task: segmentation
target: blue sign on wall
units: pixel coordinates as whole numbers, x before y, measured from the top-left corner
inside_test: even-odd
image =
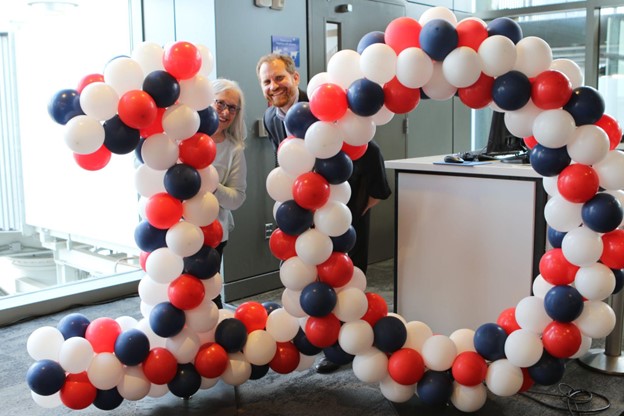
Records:
[[[272,52],[282,54],[288,55],[294,60],[296,68],[300,66],[300,41],[298,37],[293,37],[279,36],[271,35],[272,48]]]

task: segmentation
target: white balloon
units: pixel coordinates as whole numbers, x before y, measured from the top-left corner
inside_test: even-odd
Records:
[[[213,103],[215,97],[211,81],[206,77],[200,74],[198,74],[191,78],[179,81],[180,87],[180,91],[179,102],[184,104],[197,111],[204,110]]]
[[[105,134],[104,128],[100,122],[94,118],[86,115],[79,115],[69,120],[65,126],[64,139],[67,146],[72,152],[79,154],[90,154],[95,152],[104,144]]]
[[[338,319],[343,322],[350,322],[358,320],[365,314],[368,308],[368,302],[365,293],[361,290],[357,288],[348,288],[337,293],[337,302],[333,312]]]
[[[219,210],[219,204],[217,199],[214,194],[207,192],[203,194],[198,194],[191,198],[183,202],[183,215],[184,219],[200,227],[209,225],[217,219]]]
[[[527,329],[519,329],[509,334],[505,342],[504,350],[506,357],[512,365],[519,367],[529,367],[537,363],[543,354],[543,347],[542,342],[538,334]]]
[[[316,158],[324,159],[329,158],[337,154],[342,149],[342,133],[340,129],[336,124],[329,122],[317,121],[310,126],[306,132],[305,137],[305,145],[309,152]]]
[[[340,329],[338,341],[341,348],[349,354],[356,355],[364,353],[372,348],[374,340],[374,334],[373,329],[368,322],[361,320],[354,320],[343,324]]]
[[[327,64],[327,72],[332,82],[339,85],[345,89],[347,89],[355,80],[364,78],[364,74],[360,68],[360,55],[355,51],[348,49],[343,49],[332,55]]]
[[[218,271],[215,275],[210,278],[206,279],[201,279],[205,289],[205,296],[209,299],[213,299],[220,294],[223,284],[223,278]]]
[[[421,354],[423,358],[426,367],[434,371],[445,371],[450,369],[457,354],[457,348],[452,340],[448,337],[444,335],[433,335],[426,339],[422,346],[422,350]]]
[[[131,56],[140,66],[145,75],[157,70],[164,70],[162,59],[163,59],[164,51],[160,45],[154,42],[146,42],[139,43],[133,50]]]
[[[568,232],[578,227],[582,222],[582,217],[581,212],[583,204],[570,202],[566,200],[561,196],[557,195],[548,200],[545,207],[544,213],[547,223],[554,229],[561,232]]]
[[[519,367],[515,366],[506,359],[501,359],[491,363],[488,368],[486,379],[486,387],[494,394],[503,397],[511,396],[517,393],[520,389],[523,383],[523,376],[522,371]]]
[[[295,244],[295,249],[297,254],[304,263],[316,266],[317,265],[322,263],[329,258],[333,250],[333,243],[329,236],[313,228],[306,231],[297,237]]]
[[[290,289],[286,288],[282,293],[281,302],[284,308],[288,313],[294,317],[298,318],[302,318],[308,316],[301,307],[300,300],[301,291],[294,291]]]
[[[211,74],[214,68],[214,56],[210,49],[206,46],[202,44],[195,45],[200,53],[202,59],[202,63],[199,72],[201,75],[208,76]]]
[[[162,124],[164,132],[174,140],[183,140],[191,137],[197,132],[200,125],[200,117],[196,110],[183,103],[176,103],[166,109],[162,117]]]
[[[558,174],[557,176],[545,177],[542,178],[542,182],[544,190],[546,191],[549,196],[554,197],[560,195],[557,182],[558,182]]]
[[[466,46],[461,46],[450,52],[444,59],[442,66],[444,76],[448,83],[455,87],[460,88],[468,87],[476,82],[480,77],[482,68],[481,59],[475,50]]]
[[[64,342],[63,334],[56,328],[51,326],[44,326],[34,330],[28,338],[26,348],[28,353],[33,360],[37,361],[47,359],[54,361],[58,361],[61,347]]]
[[[383,396],[390,401],[397,403],[401,403],[405,402],[409,400],[414,396],[415,392],[415,384],[411,385],[403,385],[394,381],[389,375],[380,382],[380,390]]]
[[[219,181],[218,173],[216,169],[213,165],[209,165],[209,166],[203,169],[197,169],[201,179],[201,186],[198,194],[210,193],[214,193],[217,188]]]
[[[533,123],[533,134],[536,141],[544,147],[553,148],[559,148],[565,146],[572,137],[575,131],[576,127],[575,121],[568,111],[560,109],[547,110],[540,113],[535,119]]]
[[[574,283],[576,288],[583,297],[589,300],[601,301],[610,296],[615,288],[616,284],[616,280],[613,271],[608,267],[601,263],[595,263],[595,264],[580,268],[576,273]]]
[[[610,142],[608,137],[604,130],[595,125],[583,125],[576,128],[567,145],[567,151],[572,160],[578,163],[589,165],[593,165],[603,160],[609,151]]]
[[[184,266],[183,258],[173,252],[173,251],[166,247],[161,247],[151,252],[146,261],[146,272],[155,282],[163,284],[168,284],[176,278],[183,272]]]
[[[382,85],[388,82],[394,78],[396,74],[396,68],[397,56],[393,48],[383,43],[376,43],[369,46],[362,52],[360,60],[360,68],[365,78]]]
[[[599,162],[593,165],[593,167],[599,175],[600,183],[601,187],[607,190],[619,190],[624,189],[624,153],[616,150],[612,151],[609,151],[605,157]]]
[[[352,276],[348,283],[342,287],[336,288],[336,291],[339,292],[348,288],[357,288],[361,290],[361,291],[365,291],[367,286],[366,277],[362,271],[356,266],[354,266],[354,271]]]
[[[330,184],[330,195],[329,200],[332,201],[341,202],[347,204],[351,196],[351,188],[347,180],[339,184]]]
[[[127,57],[120,57],[114,59],[107,63],[104,70],[104,80],[107,84],[111,85],[120,97],[125,93],[132,90],[141,90],[144,78],[144,74],[143,70],[137,61]]]
[[[305,264],[298,256],[294,256],[284,261],[281,266],[279,271],[280,279],[284,287],[297,291],[301,291],[308,285],[316,280],[317,276],[317,269],[315,265]]]
[[[515,311],[515,315],[516,321],[521,328],[529,330],[537,334],[541,334],[545,328],[552,320],[545,311],[543,299],[535,296],[529,296],[522,299],[517,305]]]
[[[119,96],[115,90],[109,85],[103,82],[94,82],[85,86],[80,93],[80,107],[86,115],[100,121],[105,121],[110,119],[117,114],[117,109],[119,98]]]
[[[457,350],[458,355],[463,352],[469,351],[474,352],[476,351],[474,344],[474,337],[475,331],[471,329],[464,328],[456,330],[450,334],[449,338],[454,342]]]
[[[268,316],[266,326],[266,331],[278,342],[287,342],[293,339],[298,334],[299,324],[297,318],[289,314],[287,310],[282,307],[271,312]]]
[[[164,185],[164,178],[166,171],[162,170],[155,170],[144,164],[141,164],[135,171],[134,183],[137,191],[142,197],[148,198],[157,193],[166,192]]]
[[[200,304],[200,305],[193,309],[185,311],[185,325],[190,329],[197,332],[198,334],[203,333],[207,333],[210,331],[215,329],[217,325],[219,317],[219,310],[216,304],[212,300],[215,296],[205,294],[204,298]],[[203,344],[201,337],[200,338],[200,345]],[[212,280],[216,278],[214,277],[206,280]]]
[[[59,352],[59,363],[66,372],[75,374],[83,372],[87,370],[91,362],[94,355],[94,352],[90,342],[85,338],[74,336],[64,341]]]
[[[533,293],[535,297],[541,298],[543,299],[548,291],[554,287],[554,285],[546,281],[540,273],[534,280],[532,286]]]
[[[60,397],[60,391],[48,396],[40,395],[31,390],[31,396],[34,402],[39,406],[46,409],[50,409],[58,407],[62,405],[62,401]]]
[[[422,49],[414,47],[409,47],[400,52],[397,58],[396,67],[396,75],[399,82],[403,85],[409,88],[419,88],[426,84],[431,78],[433,74],[433,63],[431,59]]]
[[[479,48],[478,53],[482,60],[483,66],[483,72],[487,75],[493,77],[497,77],[506,73],[513,69],[517,56],[516,45],[508,38],[501,35],[495,35],[487,38],[482,42]]]
[[[376,130],[376,125],[373,120],[373,116],[365,117],[357,115],[348,109],[344,116],[335,123],[339,128],[342,134],[343,141],[353,146],[361,146],[366,144],[374,137]]]
[[[387,365],[388,367],[388,358],[386,354],[376,348],[372,347],[370,349],[360,354],[355,356],[352,364],[353,372],[358,379],[366,383],[372,383],[379,382],[385,378],[388,374]]]
[[[449,9],[440,5],[435,7],[431,7],[425,10],[417,21],[423,26],[428,22],[435,19],[440,19],[445,20],[450,23],[454,26],[457,24],[457,19],[454,13]]]
[[[427,339],[428,339],[434,335],[430,327],[426,324],[422,322],[418,321],[411,321],[406,324],[407,336],[406,342],[404,343],[403,348],[410,348],[422,353],[422,348]]]
[[[475,386],[465,386],[455,382],[453,384],[453,391],[450,400],[454,407],[463,412],[475,412],[483,407],[487,400],[487,389],[482,383]]]
[[[518,110],[505,112],[504,118],[505,124],[508,129],[514,136],[522,138],[531,136],[533,133],[532,127],[536,118],[541,112],[542,110],[535,105],[531,99],[523,107]]]
[[[312,170],[316,159],[306,148],[304,140],[300,139],[289,139],[291,140],[286,140],[280,144],[277,155],[279,166],[287,173],[294,177]]]
[[[376,126],[384,125],[391,121],[394,116],[394,113],[387,109],[387,108],[384,104],[379,111],[374,115],[372,116],[373,122],[374,122]]]
[[[118,385],[121,381],[124,375],[123,368],[125,368],[113,353],[98,353],[93,358],[87,370],[87,375],[89,380],[94,387],[103,390],[108,390]]]
[[[270,333],[264,330],[255,330],[248,334],[247,340],[243,349],[243,354],[248,362],[252,364],[261,366],[269,363],[273,358],[277,350],[277,344],[275,338],[274,340]]]
[[[117,390],[122,397],[127,400],[134,401],[140,400],[147,396],[151,387],[151,382],[147,379],[140,366],[130,366],[124,368],[123,374],[121,380],[117,386]]]
[[[441,62],[434,62],[433,67],[433,73],[430,79],[422,88],[423,92],[431,99],[438,101],[445,101],[453,97],[457,91],[457,87],[450,84],[444,76],[442,64]]]
[[[569,59],[555,59],[551,64],[550,69],[560,71],[565,74],[570,81],[573,89],[577,88],[583,85],[583,72],[577,63]]]
[[[200,341],[195,331],[185,326],[180,332],[166,340],[165,347],[173,354],[177,361],[179,363],[183,364],[192,362],[199,351],[200,345]]]
[[[141,147],[141,156],[146,165],[155,170],[166,170],[176,164],[179,156],[179,149],[177,144],[167,135],[163,133],[159,133],[151,136],[145,141]]]
[[[167,230],[165,238],[167,246],[176,254],[182,257],[189,257],[196,253],[203,247],[204,241],[204,236],[202,231],[198,226],[182,220]]]
[[[327,72],[320,72],[315,75],[309,80],[306,91],[309,99],[313,96],[314,91],[321,85],[328,83],[332,83],[331,75]],[[358,70],[359,68],[359,62],[358,64]]]
[[[562,251],[565,258],[571,263],[578,266],[583,267],[591,266],[599,260],[603,250],[603,242],[600,234],[586,227],[578,227],[567,232],[562,241]]]
[[[293,199],[292,187],[296,179],[296,177],[290,174],[280,167],[276,167],[267,175],[266,182],[266,187],[268,194],[273,200],[281,202]]]
[[[535,77],[542,72],[550,68],[553,58],[550,46],[541,38],[533,36],[528,36],[521,39],[516,45],[517,56],[514,69],[523,73],[529,78]]]
[[[592,342],[592,338],[584,335],[581,335],[581,345],[576,353],[571,356],[570,359],[576,359],[582,357],[588,352],[591,347]]]
[[[601,301],[587,301],[583,303],[583,310],[581,314],[574,322],[578,327],[583,335],[592,338],[602,338],[607,336],[612,332],[615,327],[616,321],[616,317],[612,308],[607,304]]]
[[[148,393],[148,397],[155,398],[163,397],[165,395],[170,391],[168,385],[166,384],[159,385],[152,383],[151,384],[150,389]]]
[[[150,348],[161,347],[165,348],[166,339],[155,334],[151,328],[151,325],[148,318],[144,318],[139,320],[135,327],[137,329],[144,333],[148,337],[150,345]]]
[[[297,372],[299,372],[304,371],[308,369],[314,364],[315,360],[315,356],[311,356],[300,353],[300,358],[299,363],[295,370]]]
[[[347,205],[341,202],[333,201],[328,201],[324,206],[316,210],[313,217],[314,219],[315,228],[322,233],[326,234],[331,237],[337,237],[347,232],[351,225],[352,215]]]
[[[122,332],[130,329],[134,329],[136,326],[138,322],[134,317],[129,316],[125,315],[126,316],[121,316],[115,319],[115,320],[120,326]],[[144,280],[148,280],[147,278]]]

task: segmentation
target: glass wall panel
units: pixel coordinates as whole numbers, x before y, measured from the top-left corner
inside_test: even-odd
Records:
[[[605,100],[606,108],[606,113],[614,117],[621,122],[624,118],[624,7],[619,7],[615,8],[604,8],[600,10],[600,41],[598,89]]]

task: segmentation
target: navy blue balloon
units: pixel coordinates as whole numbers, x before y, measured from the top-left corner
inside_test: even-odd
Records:
[[[403,322],[395,316],[385,316],[378,320],[373,327],[374,337],[373,345],[381,351],[388,353],[392,353],[402,348],[407,338],[407,331]]]
[[[197,194],[201,186],[201,177],[197,169],[189,165],[181,163],[177,163],[166,171],[163,182],[166,190],[171,196],[181,200],[186,200],[191,198]]]
[[[279,228],[285,233],[289,235],[296,236],[301,234],[312,226],[313,222],[313,212],[300,206],[293,200],[287,200],[280,205],[276,211],[276,222]]]
[[[581,86],[574,89],[569,101],[564,105],[563,109],[570,113],[574,119],[577,126],[596,123],[604,115],[605,109],[605,102],[598,90],[589,86]]]
[[[308,102],[297,102],[289,109],[284,119],[284,123],[287,130],[290,134],[298,138],[303,139],[305,138],[305,133],[311,125],[319,120],[313,115]]]
[[[613,291],[612,294],[616,294],[620,292],[624,286],[624,270],[622,269],[611,269],[614,274],[615,279],[616,283]]]
[[[454,26],[448,21],[441,19],[433,19],[423,25],[419,36],[419,40],[421,48],[432,59],[439,62],[443,61],[445,57],[457,47],[458,41],[458,34]]]
[[[340,184],[346,181],[351,177],[353,170],[353,160],[344,152],[340,150],[337,154],[329,158],[323,159],[316,159],[314,166],[314,171],[324,177],[329,184],[333,184],[335,185]]]
[[[332,312],[337,302],[337,296],[335,290],[328,284],[321,282],[314,282],[309,284],[301,291],[300,298],[300,303],[302,310],[311,316],[318,317],[322,317],[327,315]]]
[[[299,352],[305,355],[312,356],[316,355],[323,350],[322,349],[311,344],[304,332],[300,327],[296,335],[293,339],[293,344],[298,348]]]
[[[266,310],[268,315],[269,315],[274,311],[278,309],[280,309],[283,307],[279,303],[270,301],[266,301],[268,302],[263,302],[262,305],[265,309]]]
[[[487,360],[492,361],[505,358],[504,346],[508,335],[502,327],[494,323],[487,323],[480,326],[475,332],[473,340],[476,351]]]
[[[593,197],[584,203],[582,207],[581,214],[584,225],[594,231],[601,233],[607,233],[616,229],[622,223],[623,217],[622,205],[616,197],[608,193],[598,193]]]
[[[90,320],[84,315],[80,313],[72,313],[65,316],[59,321],[56,328],[60,331],[64,338],[66,340],[72,337],[85,337],[86,330],[89,324],[90,324]]]
[[[245,326],[242,321],[234,318],[227,318],[220,322],[217,326],[215,333],[215,341],[224,348],[227,352],[231,353],[238,352],[242,350],[247,340],[247,331]]]
[[[500,35],[509,38],[516,45],[523,37],[523,33],[521,27],[518,23],[511,19],[507,17],[500,17],[502,18],[497,18],[491,21],[487,24],[487,28],[488,36]]]
[[[154,306],[154,307],[150,313],[149,319],[150,327],[155,334],[164,338],[172,337],[181,332],[184,327],[186,321],[186,317],[184,311],[176,307],[169,302],[163,302]]]
[[[539,174],[546,177],[556,176],[570,164],[571,160],[566,147],[556,148],[549,148],[538,144],[529,152],[529,157],[532,168]]]
[[[547,235],[548,241],[554,249],[555,248],[561,248],[563,239],[567,233],[567,232],[558,231],[553,228],[549,226],[548,225],[547,231]]]
[[[122,332],[117,338],[114,345],[114,351],[116,356],[120,362],[128,366],[134,366],[143,362],[148,356],[150,349],[150,343],[148,337],[141,331],[137,329],[129,329],[129,330]]]
[[[517,110],[525,106],[530,99],[532,90],[531,83],[527,76],[518,71],[513,70],[495,78],[492,90],[492,97],[497,106],[504,110],[511,111]]]
[[[65,382],[65,372],[59,363],[48,359],[44,359],[34,362],[29,368],[26,375],[26,380],[29,387],[33,392],[43,396],[49,396],[60,391]]]
[[[144,162],[141,151],[142,151],[142,147],[145,141],[145,139],[141,137],[140,138],[136,148],[134,149],[136,159],[142,164],[144,164]]]
[[[55,122],[64,125],[74,117],[84,114],[80,105],[80,96],[76,89],[64,89],[59,91],[52,96],[48,104],[48,113]]]
[[[544,307],[547,314],[554,320],[560,322],[572,322],[582,314],[584,303],[583,298],[576,288],[566,285],[558,285],[551,288],[544,297]]]
[[[166,237],[167,229],[159,229],[151,225],[147,220],[142,220],[136,227],[134,233],[134,238],[137,245],[143,252],[151,252],[159,248],[166,247]]]
[[[385,97],[382,86],[377,83],[365,78],[362,78],[354,81],[347,89],[347,97],[348,105],[352,112],[360,116],[367,117],[376,114],[383,106]]]
[[[261,365],[257,365],[251,364],[251,374],[249,378],[251,380],[257,380],[263,378],[268,372],[270,368],[269,364]]]
[[[324,355],[328,360],[336,364],[341,365],[345,365],[352,362],[354,360],[355,356],[344,351],[339,344],[340,343],[336,343],[329,347],[323,349]]]
[[[353,226],[350,226],[348,230],[343,234],[339,236],[335,237],[329,237],[332,241],[333,245],[333,251],[347,253],[352,250],[355,245],[356,241],[356,232]]]
[[[385,43],[385,36],[384,32],[380,31],[373,31],[366,34],[362,37],[358,43],[356,50],[358,54],[362,54],[363,51],[369,46],[376,43]]]
[[[167,72],[163,70],[158,70],[148,73],[144,80],[142,89],[152,97],[159,108],[166,108],[176,103],[180,95],[180,86],[178,80]]]
[[[453,389],[453,380],[451,376],[448,372],[442,372],[427,370],[423,375],[416,387],[416,391],[420,400],[430,406],[440,406],[446,404],[450,399]]]
[[[172,394],[181,398],[189,398],[199,390],[202,381],[201,376],[197,371],[192,363],[188,363],[184,364],[178,364],[178,369],[176,374],[172,380],[167,385]]]
[[[97,390],[96,397],[93,403],[95,407],[101,410],[108,411],[113,410],[120,406],[124,399],[119,393],[117,388],[115,387],[109,390]]]
[[[218,113],[216,111],[211,105],[205,109],[198,111],[198,114],[200,118],[200,125],[198,129],[198,132],[206,134],[212,136],[216,131],[219,125]]]
[[[208,279],[213,277],[220,270],[221,256],[217,250],[209,246],[203,246],[198,252],[191,256],[184,258],[184,273],[192,275],[200,279]]]
[[[118,115],[115,115],[114,117],[106,121],[103,125],[105,133],[104,146],[110,151],[115,154],[126,154],[135,150],[139,143],[140,138],[140,134],[139,130],[130,127],[123,123]]]
[[[565,360],[551,356],[545,349],[540,359],[540,360],[532,366],[527,368],[529,374],[536,384],[549,386],[557,383],[562,379],[565,372]]]

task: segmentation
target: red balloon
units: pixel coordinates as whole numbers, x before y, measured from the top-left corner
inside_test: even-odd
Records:
[[[389,46],[393,48],[397,55],[406,48],[413,47],[420,47],[419,37],[422,27],[418,21],[409,17],[400,17],[395,19],[388,24],[384,33],[384,42]]]
[[[197,169],[202,169],[207,167],[214,162],[216,154],[216,145],[211,137],[203,133],[196,133],[196,134],[180,142],[179,146],[179,158],[181,162],[189,165]]]
[[[293,183],[292,190],[293,198],[298,205],[309,210],[315,210],[326,204],[329,199],[330,193],[330,187],[328,181],[321,175],[315,172],[308,172],[298,176]]]
[[[183,214],[183,205],[181,201],[165,192],[161,192],[153,195],[147,200],[145,207],[145,212],[146,218],[151,225],[160,229],[167,229],[179,222]]]
[[[365,293],[368,303],[367,311],[360,319],[364,320],[372,326],[370,327],[374,326],[377,321],[383,317],[387,316],[388,312],[388,307],[386,301],[379,295],[375,293],[369,292]]]
[[[140,129],[140,136],[147,139],[152,135],[165,132],[162,124],[162,118],[167,108],[157,108],[156,112],[156,116],[151,124],[145,127]]]
[[[494,78],[482,73],[477,81],[470,86],[463,88],[458,88],[458,95],[461,101],[467,106],[474,109],[480,109],[485,107],[492,102],[492,90],[494,83]]]
[[[220,244],[223,238],[223,231],[221,223],[217,219],[210,224],[206,226],[200,227],[203,233],[204,237],[204,245],[209,246],[215,248]]]
[[[267,311],[261,303],[255,302],[245,302],[237,307],[234,314],[234,318],[239,319],[245,326],[248,333],[258,330],[265,329],[268,316]]]
[[[194,364],[196,369],[201,376],[207,378],[216,378],[222,375],[227,368],[229,361],[228,355],[224,348],[215,343],[208,343],[201,346],[195,358]]]
[[[534,381],[531,377],[528,371],[528,368],[521,368],[523,376],[523,382],[519,392],[523,392],[527,391],[534,385]]]
[[[532,83],[532,87],[531,98],[533,102],[537,107],[545,110],[552,109],[557,109],[563,107],[569,100],[572,95],[572,84],[565,74],[556,70],[546,70],[535,77]]]
[[[383,86],[385,104],[388,110],[396,114],[403,114],[412,111],[418,104],[420,100],[420,89],[414,89],[406,87],[400,83],[396,77],[395,77]]]
[[[89,380],[86,372],[67,375],[65,383],[60,391],[60,397],[63,404],[69,408],[75,410],[85,409],[93,403],[97,394],[97,389],[93,386]]]
[[[578,163],[567,166],[558,176],[557,181],[557,188],[562,197],[567,200],[574,203],[583,203],[595,196],[599,189],[599,177],[595,170],[590,166]]]
[[[580,348],[582,341],[581,333],[577,326],[573,323],[554,321],[547,325],[542,334],[542,340],[544,347],[549,354],[557,358],[568,358],[575,354]]]
[[[496,322],[499,326],[503,328],[508,335],[516,330],[520,329],[520,327],[516,320],[515,315],[515,307],[511,307],[502,311],[498,318]]]
[[[142,366],[143,371],[147,379],[154,384],[161,385],[169,383],[176,376],[178,365],[177,360],[171,352],[165,348],[160,347],[156,347],[151,349],[146,359],[143,361]]]
[[[171,303],[176,307],[183,310],[190,310],[195,308],[200,305],[204,298],[205,294],[205,288],[201,280],[189,274],[182,274],[171,282],[168,287],[168,297]]]
[[[111,152],[103,144],[99,149],[92,153],[88,154],[80,154],[74,153],[73,156],[78,165],[82,168],[89,171],[96,171],[101,169],[105,167],[109,162],[111,158]]]
[[[283,232],[278,228],[276,228],[271,235],[269,241],[269,247],[272,254],[277,258],[281,260],[286,260],[289,258],[297,255],[295,248],[295,244],[297,236],[289,235]]]
[[[365,154],[368,147],[368,143],[360,146],[354,146],[349,144],[345,142],[343,142],[342,148],[341,150],[347,154],[351,159],[355,161],[361,157]]]
[[[81,93],[84,88],[88,85],[95,82],[104,82],[104,77],[102,74],[96,73],[92,73],[94,74],[89,74],[85,76],[80,80],[76,89],[77,93]]]
[[[620,143],[622,139],[622,129],[617,120],[608,114],[604,114],[595,124],[606,132],[609,138],[610,144],[610,150],[614,150]]]
[[[331,346],[337,342],[340,329],[340,322],[334,314],[331,313],[322,317],[309,317],[305,326],[305,333],[310,343],[319,348],[325,348]]]
[[[317,272],[320,281],[329,285],[335,288],[341,287],[349,283],[353,275],[354,266],[352,260],[346,253],[340,252],[332,252],[329,258],[324,262],[318,265],[317,266]]]
[[[110,352],[114,352],[115,341],[121,332],[121,327],[114,319],[103,317],[91,321],[86,330],[85,337],[90,343],[95,353]]]
[[[122,122],[128,126],[135,129],[142,129],[151,125],[155,120],[157,116],[157,109],[155,101],[147,92],[140,90],[131,90],[122,95],[118,103],[118,113]]]
[[[346,93],[342,87],[336,84],[327,83],[321,85],[315,89],[313,96],[310,99],[310,110],[316,118],[322,121],[335,121],[343,117],[347,110],[348,106],[347,97]]]
[[[540,259],[539,268],[540,273],[547,282],[553,285],[567,285],[572,283],[579,268],[579,266],[574,265],[566,259],[561,248],[553,248],[544,253]]]
[[[487,373],[488,367],[484,358],[476,352],[470,351],[466,351],[457,355],[452,366],[452,373],[453,377],[459,384],[467,386],[476,386],[484,381]]]
[[[603,251],[600,260],[606,266],[613,269],[624,269],[624,230],[620,229],[616,229],[616,230],[606,233],[602,236],[603,246]]]
[[[270,368],[277,373],[282,374],[287,374],[293,372],[298,367],[300,360],[300,354],[295,345],[290,342],[277,342],[277,349],[275,355],[269,363]]]
[[[402,385],[412,385],[417,383],[423,376],[425,368],[423,358],[419,352],[411,348],[403,348],[390,355],[388,362],[388,372],[393,380]]]
[[[174,43],[165,49],[163,56],[163,66],[168,73],[179,80],[189,79],[196,75],[200,69],[202,64],[202,59],[200,51],[198,50],[196,46],[189,42],[180,41]]]
[[[140,266],[145,272],[146,270],[146,263],[147,259],[149,256],[150,252],[141,251],[139,255],[139,260]]]
[[[458,42],[457,47],[465,46],[471,48],[477,52],[482,42],[488,37],[487,26],[481,21],[474,19],[466,19],[461,21],[457,24],[456,29],[458,36]]]
[[[532,149],[538,144],[537,141],[534,136],[531,135],[531,136],[523,138],[523,140],[526,146],[530,149]]]

